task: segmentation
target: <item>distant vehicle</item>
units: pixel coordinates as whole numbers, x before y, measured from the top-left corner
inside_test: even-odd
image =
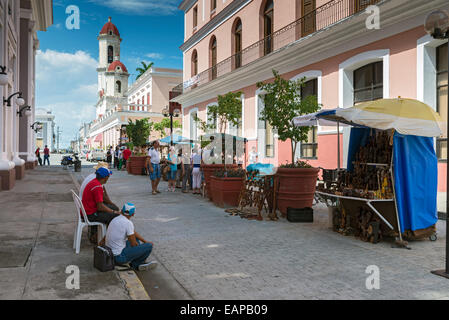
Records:
[[[106,161],[106,152],[100,149],[95,149],[97,150],[93,150],[91,154],[89,156],[89,161]]]

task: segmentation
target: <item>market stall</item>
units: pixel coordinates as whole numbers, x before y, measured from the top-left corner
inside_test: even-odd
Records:
[[[435,153],[433,137],[439,137],[442,133],[443,123],[439,115],[427,105],[415,100],[397,98],[399,99],[384,99],[363,103],[354,107],[343,109],[325,110],[312,115],[294,118],[294,125],[305,126],[332,122],[351,126],[351,130],[347,158],[347,169],[327,171],[317,189],[317,197],[330,205],[338,204],[339,210],[333,222],[336,231],[347,234],[353,234],[367,241],[376,242],[384,235],[398,235],[402,243],[402,236],[411,239],[430,237],[435,240],[435,225],[437,221],[437,159]]]

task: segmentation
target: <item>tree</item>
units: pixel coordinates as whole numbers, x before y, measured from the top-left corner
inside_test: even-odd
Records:
[[[150,134],[151,133],[152,123],[149,123],[147,118],[139,120],[137,120],[134,124],[130,119],[126,128],[127,134],[134,146],[138,146],[140,147],[145,145]]]
[[[136,71],[139,72],[139,73],[136,78],[136,80],[141,76],[155,64],[152,62],[151,61],[148,65],[143,61],[141,62],[142,66],[143,67],[140,67],[136,68]]]
[[[162,139],[165,135],[165,130],[170,128],[170,119],[168,118],[164,118],[161,122],[155,123],[154,122],[153,128],[154,130],[159,132]],[[179,120],[175,120],[174,122],[173,120],[173,128],[181,128],[182,126]]]
[[[273,70],[273,74],[275,78],[273,82],[269,83],[265,83],[261,82],[257,83],[257,87],[265,91],[264,100],[265,106],[261,114],[261,120],[266,121],[276,130],[280,140],[283,141],[290,139],[292,154],[292,163],[294,163],[296,150],[298,142],[306,142],[307,140],[310,127],[297,127],[293,125],[292,121],[294,117],[311,113],[316,112],[320,109],[316,96],[309,96],[301,100],[301,89],[305,84],[305,78],[294,80],[286,80],[281,77],[277,71]]]
[[[217,123],[212,123],[208,124],[204,121],[197,117],[194,118],[194,121],[198,123],[200,128],[203,132],[207,132],[208,129],[217,129],[217,124],[220,133],[225,133],[228,125],[238,126],[241,122],[242,112],[242,103],[241,98],[242,92],[230,92],[222,96],[220,94],[218,97],[218,104],[216,105],[209,106],[207,115],[208,119],[217,119]]]

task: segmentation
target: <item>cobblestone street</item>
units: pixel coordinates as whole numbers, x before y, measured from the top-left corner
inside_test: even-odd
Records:
[[[155,243],[154,256],[188,292],[195,299],[449,299],[449,281],[433,275],[429,271],[444,268],[445,244],[444,223],[438,222],[438,241],[434,242],[427,240],[410,242],[411,250],[392,248],[392,242],[385,241],[375,245],[338,234],[327,228],[327,208],[321,205],[315,207],[315,222],[311,224],[294,224],[282,219],[277,222],[247,220],[231,216],[201,197],[188,194],[164,192],[167,184],[163,183],[160,188],[163,192],[156,196],[151,196],[149,182],[146,177],[129,175],[125,172],[114,172],[107,185],[107,189],[113,200],[120,205],[125,201],[133,203],[138,207],[134,222],[139,233]],[[365,283],[368,275],[365,271],[371,264],[380,268],[380,290],[367,290]],[[78,180],[90,173],[90,169],[83,169],[83,173],[78,175]]]

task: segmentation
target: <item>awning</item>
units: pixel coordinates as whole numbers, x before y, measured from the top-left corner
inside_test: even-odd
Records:
[[[86,145],[90,145],[92,141],[91,142],[91,138],[89,138],[88,140],[87,138]]]

